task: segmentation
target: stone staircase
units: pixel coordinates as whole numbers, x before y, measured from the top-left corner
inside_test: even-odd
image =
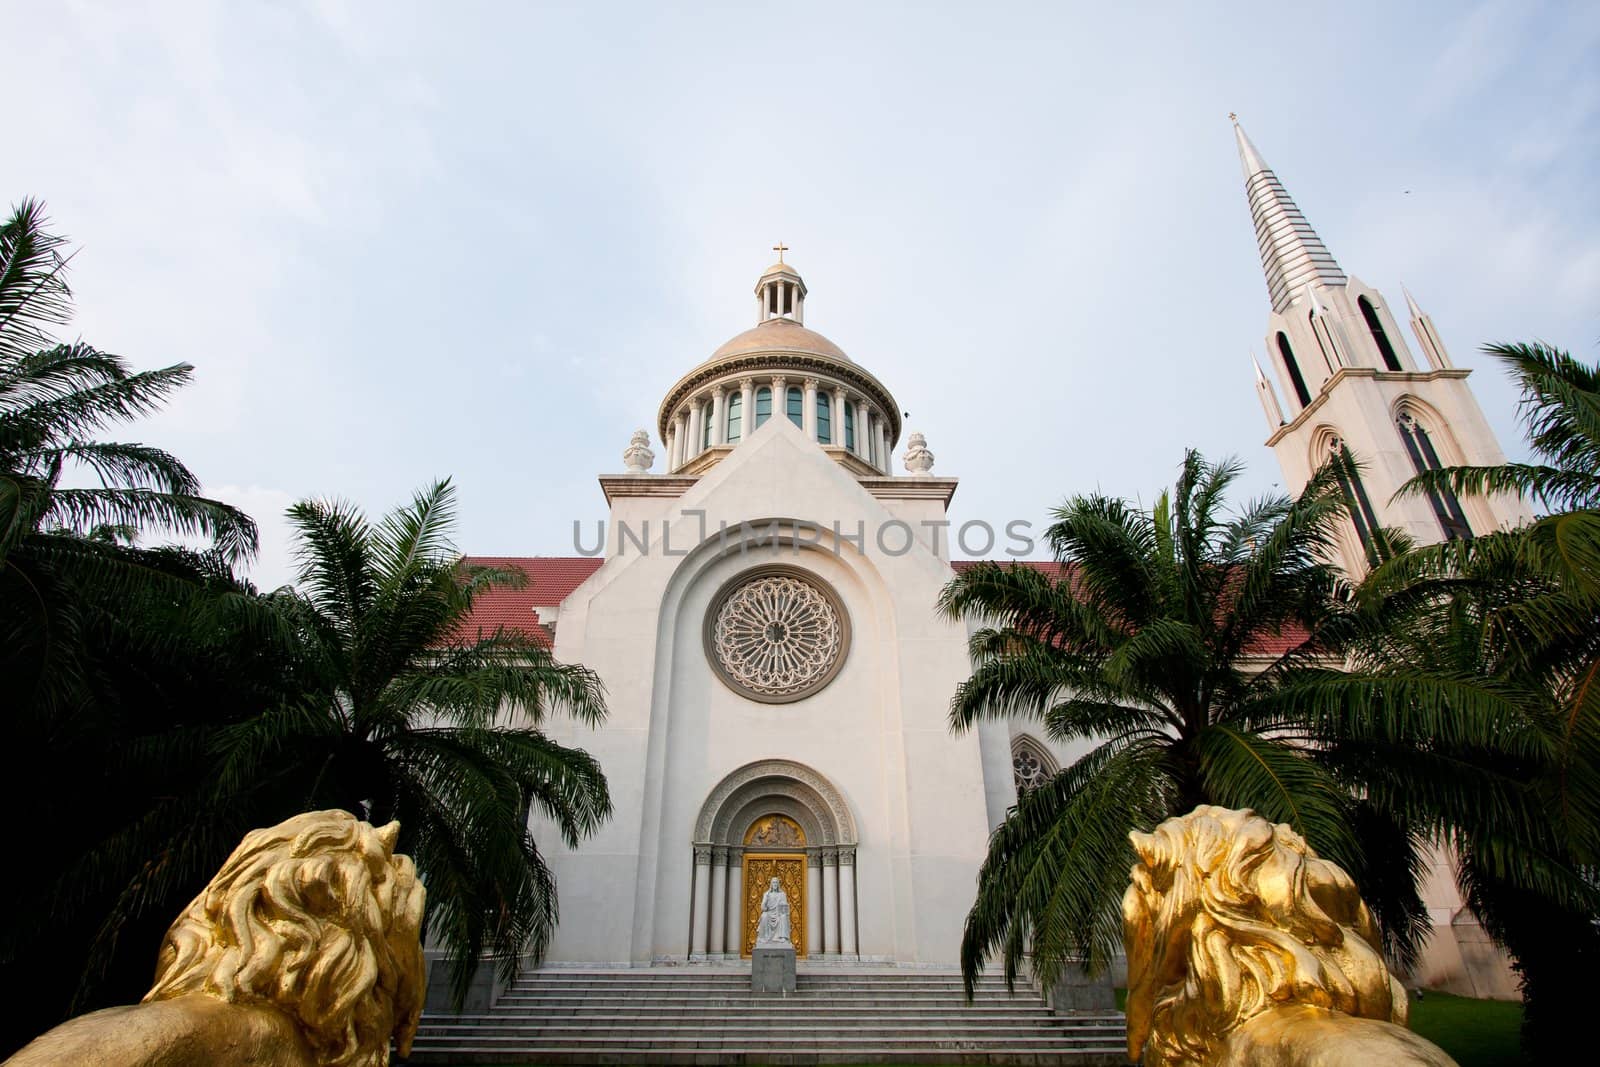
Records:
[[[971,1005],[965,999],[959,974],[945,971],[808,969],[802,963],[796,994],[752,994],[748,969],[674,968],[619,970],[542,970],[525,974],[487,1013],[474,1015],[424,1015],[409,1064],[827,1064],[860,1063],[1097,1065],[1126,1064],[1124,1019],[1119,1012],[1053,1015],[1038,994],[1021,986],[1013,997],[998,977],[981,979]]]

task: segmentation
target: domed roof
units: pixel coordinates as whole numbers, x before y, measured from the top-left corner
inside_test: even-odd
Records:
[[[761,275],[762,278],[779,273],[790,275],[799,278],[799,272],[790,264],[780,261],[769,266]]]
[[[715,362],[731,356],[774,351],[795,351],[825,356],[848,363],[852,362],[842,349],[822,335],[786,318],[773,318],[737,335],[719,347],[706,362]]]

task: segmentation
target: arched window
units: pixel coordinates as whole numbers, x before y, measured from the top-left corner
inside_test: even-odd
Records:
[[[771,388],[767,386],[757,388],[754,399],[754,428],[758,428],[770,418],[772,411],[772,395]]]
[[[803,390],[798,387],[791,387],[787,390],[786,403],[786,415],[795,426],[803,428]]]
[[[844,406],[844,432],[845,436],[844,445],[849,451],[854,451],[856,447],[855,428],[855,405],[847,400]]]
[[[1336,475],[1344,495],[1350,516],[1361,544],[1370,564],[1376,566],[1380,561],[1380,553],[1385,547],[1382,530],[1362,480],[1354,457],[1338,436],[1332,436],[1327,441],[1329,460],[1336,464]]]
[[[725,439],[729,444],[741,440],[743,415],[742,410],[742,393],[733,393],[729,396],[726,435]]]
[[[1054,760],[1031,738],[1019,737],[1012,743],[1014,784],[1019,798],[1046,784],[1057,772]]]
[[[700,446],[702,451],[710,447],[713,439],[713,406],[710,401],[703,405],[701,414],[702,440]]]
[[[1403,369],[1396,352],[1386,334],[1373,306],[1366,296],[1360,296],[1358,300],[1358,305],[1368,328],[1379,351],[1387,370],[1397,372]]]
[[[1427,429],[1409,412],[1403,410],[1397,420],[1397,427],[1414,469],[1418,474],[1444,469]],[[1429,489],[1426,495],[1446,540],[1470,540],[1473,535],[1457,497],[1448,489]]]
[[[1286,334],[1280,331],[1277,335],[1277,341],[1282,361],[1288,374],[1301,407],[1309,406],[1311,398]]]
[[[832,421],[830,396],[823,392],[818,392],[816,416],[817,422],[817,438],[820,444],[832,444]]]

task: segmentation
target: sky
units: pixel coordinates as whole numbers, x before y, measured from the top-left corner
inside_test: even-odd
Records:
[[[245,507],[263,526],[256,582],[272,588],[293,574],[283,507],[305,497],[342,497],[378,514],[447,474],[460,486],[459,547],[477,555],[572,555],[573,524],[605,517],[596,474],[619,472],[631,431],[651,428],[666,389],[726,339],[753,324],[752,287],[780,239],[809,285],[806,318],[888,386],[937,457],[935,474],[961,478],[951,518],[1039,522],[1068,494],[1099,490],[1148,502],[1171,479],[1186,446],[1248,463],[1240,497],[1271,491],[1279,479],[1248,360],[1262,349],[1269,308],[1227,113],[1234,112],[1341,264],[1403,309],[1402,281],[1430,314],[1510,456],[1523,456],[1512,387],[1477,348],[1488,341],[1545,339],[1593,362],[1600,350],[1600,4],[628,4],[4,2],[10,135],[0,153],[7,203],[37,196],[74,244],[75,335],[147,369],[187,360],[196,378],[162,413],[116,434],[174,450],[217,496]]]

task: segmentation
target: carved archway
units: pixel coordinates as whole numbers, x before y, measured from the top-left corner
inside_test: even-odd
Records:
[[[856,822],[841,792],[825,777],[810,767],[790,760],[770,759],[747,764],[723,778],[707,797],[696,822],[693,839],[694,859],[690,958],[735,957],[749,953],[761,890],[771,877],[778,877],[789,895],[797,955],[857,955],[855,860],[857,837]]]

